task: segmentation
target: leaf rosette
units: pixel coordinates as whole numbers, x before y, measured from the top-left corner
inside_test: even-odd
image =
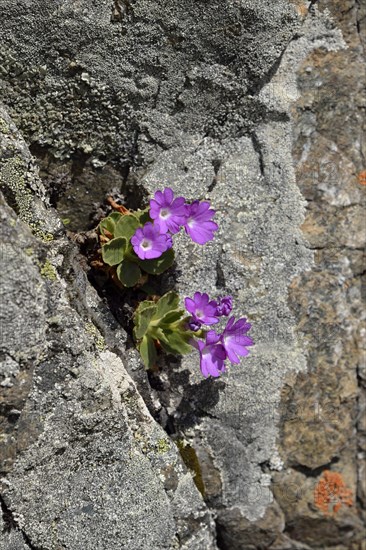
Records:
[[[147,300],[140,303],[134,314],[134,337],[146,368],[148,369],[155,365],[157,357],[157,348],[159,345],[168,353],[176,355],[183,355],[189,353],[192,349],[190,342],[193,334],[187,327],[186,323],[187,319],[185,310],[179,308],[179,295],[172,291],[164,295],[156,302]]]
[[[124,287],[134,287],[140,282],[144,280],[144,274],[151,275],[159,275],[171,267],[175,258],[173,250],[169,249],[156,259],[147,259],[143,260],[136,255],[131,244],[131,239],[137,229],[144,226],[150,219],[148,209],[145,209],[125,214],[118,212],[113,212],[99,223],[98,229],[102,246],[101,250],[103,262],[109,266],[115,268],[118,279]]]

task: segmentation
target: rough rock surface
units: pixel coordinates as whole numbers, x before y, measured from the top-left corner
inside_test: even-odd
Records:
[[[306,217],[301,229],[314,254],[314,265],[292,281],[290,292],[290,305],[296,316],[307,353],[307,372],[289,380],[283,390],[283,409],[280,447],[287,469],[276,477],[278,501],[284,511],[289,535],[313,548],[321,542],[325,547],[362,548],[363,522],[365,522],[365,358],[364,340],[365,322],[364,302],[365,274],[365,186],[360,176],[366,168],[365,114],[366,80],[365,57],[366,33],[366,3],[351,0],[346,2],[323,2],[322,7],[330,9],[341,29],[348,48],[338,52],[313,51],[303,62],[298,77],[300,97],[294,106],[294,156],[298,186],[307,201]],[[339,472],[353,495],[353,507],[343,506],[334,517],[320,517],[316,510],[305,506],[326,469]],[[291,504],[284,497],[283,485],[298,489]]]
[[[104,340],[80,299],[79,313],[70,306],[70,295],[66,284],[68,257],[72,253],[69,242],[61,238],[50,246],[32,236],[29,230],[2,201],[3,262],[6,268],[2,274],[2,326],[5,330],[3,374],[7,382],[2,388],[3,422],[7,429],[3,431],[1,456],[3,474],[11,472],[3,481],[4,498],[2,502],[5,522],[10,534],[2,533],[1,548],[61,548],[79,549],[112,548],[215,548],[213,521],[180,457],[177,449],[168,439],[162,428],[152,419],[120,357],[106,349]],[[84,284],[82,271],[72,274],[78,286]],[[11,368],[14,363],[19,367],[15,373]]]
[[[357,366],[362,354],[357,347],[363,223],[360,206],[363,190],[355,176],[365,168],[361,133],[356,130],[362,118],[363,58],[361,5],[351,1],[333,16],[340,21],[348,49],[329,13],[311,12],[300,2],[256,0],[223,1],[106,0],[0,1],[0,14],[6,22],[0,33],[2,91],[0,180],[8,206],[2,205],[2,221],[5,238],[2,304],[4,337],[1,395],[3,522],[0,549],[176,548],[242,550],[247,549],[358,548],[362,537],[361,505],[365,505],[365,488],[362,484],[364,431],[357,442],[355,426],[364,405],[357,385],[365,376]],[[213,295],[233,293],[237,314],[250,315],[256,347],[250,357],[219,380],[202,380],[195,353],[179,361],[167,360],[159,375],[147,377],[134,351],[127,348],[127,334],[84,276],[85,261],[66,238],[52,205],[75,233],[88,228],[107,192],[122,192],[132,207],[144,203],[148,194],[166,183],[189,198],[209,197],[218,212],[220,230],[215,240],[203,249],[178,236],[176,271],[165,278],[164,285],[188,296],[198,289]],[[334,518],[314,506],[314,490],[325,469],[340,471],[354,496],[359,491],[360,507],[344,505]],[[333,174],[343,175],[335,185]]]

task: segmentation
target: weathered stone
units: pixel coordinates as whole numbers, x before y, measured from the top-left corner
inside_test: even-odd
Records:
[[[364,513],[357,505],[357,495],[363,495],[364,429],[356,422],[362,417],[364,384],[360,375],[363,355],[360,332],[364,316],[362,301],[362,279],[364,272],[365,225],[362,213],[365,201],[365,192],[356,175],[364,168],[364,101],[366,82],[364,56],[365,16],[362,3],[350,2],[325,2],[341,26],[348,48],[339,52],[316,51],[307,57],[301,68],[298,80],[300,96],[294,107],[294,152],[299,187],[308,201],[305,222],[302,229],[310,247],[315,251],[314,266],[293,280],[290,289],[290,305],[298,320],[298,328],[306,346],[308,374],[301,374],[288,380],[283,392],[280,453],[289,469],[276,475],[275,496],[286,516],[286,534],[312,547],[360,548],[362,533],[360,518]],[[326,517],[314,506],[314,492],[325,468],[341,475],[352,494],[353,506],[343,506],[334,516]],[[299,493],[293,500],[286,495],[285,485],[293,489],[297,487]]]
[[[225,548],[230,548],[233,550],[254,550],[261,547],[270,547],[278,535],[278,532],[282,532],[285,526],[284,517],[278,504],[272,503],[267,509],[263,517],[253,522],[246,520],[242,515],[238,509],[226,509],[219,515],[218,522],[218,526],[221,527],[219,543]]]
[[[104,0],[95,4],[87,1],[48,2],[41,0],[28,4],[2,0],[1,9],[8,22],[4,31],[2,73],[6,87],[2,95],[17,123],[32,141],[51,149],[57,157],[67,157],[76,151],[104,160],[112,158],[124,161],[136,155],[137,140],[148,139],[168,147],[180,140],[175,126],[185,131],[206,133],[221,136],[238,134],[254,120],[263,116],[263,108],[253,96],[272,70],[274,65],[300,25],[300,21],[291,5],[283,0],[278,0],[271,5],[264,1],[227,2],[223,5],[219,0],[204,4],[193,0],[172,4],[165,0],[132,2],[121,6],[121,19],[116,25],[111,18],[113,2]]]
[[[37,233],[35,238],[4,205],[5,263],[17,271],[4,269],[6,336],[1,425],[5,433],[3,511],[12,530],[2,534],[2,547],[79,548],[183,548],[195,550],[217,548],[211,513],[217,518],[219,548],[334,549],[356,548],[363,528],[354,507],[346,506],[332,519],[314,507],[314,488],[325,468],[340,471],[353,495],[365,496],[360,482],[365,437],[356,438],[358,380],[364,380],[358,347],[363,240],[362,190],[355,177],[364,167],[360,122],[362,109],[362,7],[355,2],[334,3],[349,49],[341,53],[342,37],[327,13],[310,13],[302,2],[250,0],[205,3],[188,0],[175,4],[161,0],[35,2],[0,0],[7,22],[0,32],[2,99],[25,139],[4,111],[0,119],[2,139],[1,179],[8,203]],[[179,360],[167,357],[154,377],[146,374],[120,323],[123,298],[100,299],[80,267],[86,263],[63,235],[46,194],[73,231],[86,230],[95,213],[101,212],[106,192],[119,193],[134,206],[141,205],[156,188],[168,184],[188,198],[211,198],[221,228],[214,241],[201,249],[182,235],[176,237],[177,260],[175,270],[164,277],[164,289],[175,287],[183,297],[198,290],[235,296],[235,314],[250,316],[256,345],[250,357],[219,380],[201,380],[196,353]],[[297,84],[295,70],[307,55]],[[295,175],[292,150],[298,163]]]
[[[3,514],[10,532],[3,531],[0,541],[1,549],[30,547],[83,549],[92,548],[173,548],[177,546],[184,548],[216,548],[213,536],[214,529],[211,517],[181,460],[178,451],[159,425],[152,419],[119,357],[104,348],[103,339],[90,318],[90,311],[80,299],[78,313],[71,307],[63,274],[67,273],[71,245],[61,238],[47,246],[33,235],[2,201],[1,208],[1,227],[6,243],[1,285],[3,294],[2,327],[5,335],[3,351],[12,361],[5,375],[14,377],[14,385],[1,387],[3,433],[1,451],[3,473],[9,474],[2,484]],[[47,256],[54,267],[51,279],[42,275],[42,263]],[[166,485],[167,471],[176,479],[174,484]],[[72,286],[78,286],[76,278]]]

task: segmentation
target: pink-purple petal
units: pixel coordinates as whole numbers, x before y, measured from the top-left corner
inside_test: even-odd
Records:
[[[163,192],[166,203],[171,204],[172,200],[173,202],[174,195],[173,190],[170,188],[165,188]]]
[[[160,233],[160,229],[159,224],[155,223],[147,222],[143,228],[138,228],[135,232],[131,239],[134,251],[140,259],[152,259],[160,257],[162,253],[169,249],[172,245],[172,241],[170,237]],[[151,242],[151,246],[148,250],[142,246],[144,239],[146,239]]]
[[[216,344],[220,339],[220,334],[217,334],[216,331],[212,330],[210,331],[208,331],[206,335],[206,343],[210,345],[211,344]]]
[[[165,188],[163,192],[159,191],[156,191],[155,198],[150,201],[150,209],[149,214],[152,219],[159,220],[160,228],[160,232],[164,233],[170,232],[175,235],[186,222],[187,216],[187,209],[185,203],[185,199],[182,197],[178,197],[174,199],[174,194],[172,188]]]
[[[165,200],[164,195],[159,189],[155,194],[154,196],[155,200],[158,204],[163,204]]]
[[[233,315],[228,321],[225,329],[221,336],[221,340],[229,359],[233,363],[240,363],[239,355],[245,357],[250,353],[247,347],[253,345],[253,340],[246,335],[248,322],[247,323],[245,318],[239,319],[236,323]]]
[[[187,310],[189,313],[193,313],[193,311],[195,311],[196,304],[195,303],[191,298],[187,297],[185,299],[185,306]]]
[[[220,344],[213,345],[203,346],[205,347],[200,346],[200,368],[203,376],[207,378],[210,375],[214,377],[217,377],[221,375],[221,373],[225,371],[224,361],[226,357],[226,353],[225,352]]]
[[[215,301],[209,301],[209,297],[207,293],[195,292],[193,300],[187,297],[185,302],[187,310],[192,316],[192,321],[200,323],[209,325],[214,324],[218,322],[218,320],[215,316],[216,307],[217,305]]]

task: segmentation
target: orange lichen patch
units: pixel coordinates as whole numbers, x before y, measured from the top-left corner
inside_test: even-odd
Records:
[[[339,473],[326,470],[316,486],[314,492],[314,502],[318,509],[326,515],[335,514],[339,511],[342,505],[353,506],[352,491],[347,488],[341,474]]]
[[[362,170],[358,175],[358,183],[361,185],[366,185],[366,170]]]

